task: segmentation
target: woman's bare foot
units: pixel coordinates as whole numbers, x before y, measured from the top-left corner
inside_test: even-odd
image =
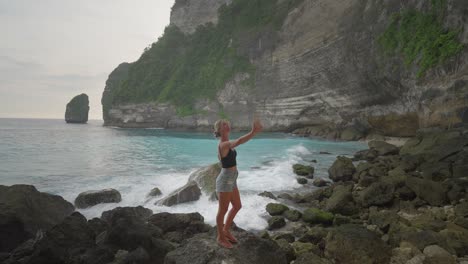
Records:
[[[229,241],[233,243],[237,243],[238,242],[236,238],[228,231],[227,230],[223,230],[224,235]]]
[[[218,238],[217,240],[218,244],[219,244],[224,247],[227,248],[233,248],[233,246],[228,240],[224,239],[220,239]]]

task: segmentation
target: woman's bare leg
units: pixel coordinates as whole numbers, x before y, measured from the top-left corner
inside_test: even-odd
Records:
[[[229,238],[234,241],[236,241],[236,240],[229,231],[235,217],[238,211],[241,209],[242,205],[241,203],[239,191],[237,187],[236,186],[233,190],[230,201],[232,205],[232,207],[228,214],[228,216],[225,224],[223,230],[225,235]]]
[[[223,246],[228,247],[232,247],[232,245],[227,240],[223,231],[224,227],[224,221],[225,215],[228,209],[230,201],[231,201],[232,192],[218,192],[218,203],[219,201],[218,212],[216,217],[217,229],[217,233],[218,235],[217,240],[223,244]]]

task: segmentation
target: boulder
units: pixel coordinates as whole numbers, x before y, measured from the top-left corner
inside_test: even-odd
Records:
[[[456,264],[457,262],[455,258],[448,252],[444,249],[437,245],[431,245],[424,248],[423,252],[426,257],[424,263],[431,264],[436,264],[440,263],[449,264]]]
[[[334,213],[338,213],[344,215],[351,215],[355,213],[356,209],[352,194],[352,185],[336,185],[333,189],[333,193],[330,198],[326,202],[325,209],[330,212]]]
[[[197,183],[198,187],[206,194],[209,195],[214,192],[216,191],[216,179],[219,174],[221,171],[221,166],[219,162],[201,168],[197,170],[190,174],[189,178],[189,182],[193,181]]]
[[[77,208],[85,208],[93,206],[102,203],[117,203],[122,200],[120,192],[114,189],[110,188],[108,189],[96,190],[92,190],[80,193],[77,197],[74,202]]]
[[[175,264],[190,263],[194,264],[215,263],[225,263],[248,264],[256,263],[263,264],[284,264],[288,263],[285,252],[281,249],[275,241],[258,237],[241,229],[232,232],[239,242],[231,249],[227,249],[222,247],[217,244],[214,232],[198,234],[187,240],[179,247],[167,254],[164,264]]]
[[[391,155],[395,155],[399,153],[399,148],[391,144],[384,141],[373,140],[367,143],[370,149],[372,149],[376,150],[378,155],[380,156]]]
[[[329,259],[333,259],[336,263],[357,264],[386,264],[390,262],[391,251],[390,247],[373,232],[359,225],[345,224],[331,230],[326,237],[326,241],[325,256]]]
[[[312,252],[316,254],[320,254],[319,250],[317,246],[311,243],[305,242],[296,241],[291,244],[294,249],[295,253],[297,256],[310,252]]]
[[[447,162],[428,162],[420,165],[420,169],[422,173],[423,178],[429,180],[435,181],[437,182],[441,182],[448,178],[452,178],[452,171],[451,173],[452,168],[451,164]]]
[[[162,263],[167,253],[175,248],[169,241],[164,239],[162,229],[148,221],[151,214],[151,210],[139,206],[137,207],[120,207],[104,212],[101,217],[104,221],[108,223],[109,227],[104,234],[103,244],[112,246],[114,248],[122,249],[131,252],[141,247],[149,256],[150,262],[155,263]]]
[[[282,214],[286,211],[290,209],[285,205],[278,203],[268,203],[266,207],[266,210],[271,216],[280,215]]]
[[[65,120],[68,123],[86,123],[88,120],[88,115],[90,107],[89,106],[89,100],[87,95],[83,93],[81,94],[76,96],[66,105]]]
[[[463,150],[454,157],[454,160],[452,164],[452,174],[454,178],[458,178],[467,177],[468,175],[468,150]]]
[[[448,199],[446,194],[447,190],[446,187],[439,183],[429,180],[422,179],[414,177],[408,177],[406,180],[406,185],[420,198],[425,201],[434,206],[442,206],[446,204]]]
[[[317,187],[322,187],[326,186],[329,182],[322,178],[316,178],[315,180],[314,178],[313,185]]]
[[[176,213],[160,212],[162,213],[153,214],[148,218],[148,222],[158,227],[165,233],[180,230],[184,230],[188,228],[195,229],[192,227],[198,227],[199,224],[204,222],[204,217],[197,212],[189,213]]]
[[[258,194],[260,196],[269,198],[274,200],[278,199],[270,192],[266,191],[263,192]]]
[[[298,239],[298,241],[303,242],[309,242],[314,244],[318,244],[322,242],[324,240],[328,233],[328,231],[326,228],[319,226],[314,226],[308,230]]]
[[[75,209],[73,205],[59,196],[38,191],[34,186],[28,185],[18,185],[6,186],[0,185],[0,252],[9,252],[27,239],[35,236],[37,231],[42,230],[47,230],[59,223],[67,216],[71,214]]]
[[[159,205],[161,205],[170,206],[182,203],[194,201],[199,199],[201,195],[201,191],[196,182],[194,181],[189,181],[187,184],[177,189],[161,200],[158,201],[154,204]]]
[[[279,247],[282,252],[286,255],[287,263],[289,263],[295,259],[296,258],[295,255],[294,248],[289,244],[293,242],[289,242],[285,239],[277,239],[275,241]]]
[[[293,234],[289,233],[280,233],[276,235],[272,238],[275,240],[279,240],[283,239],[285,240],[289,243],[293,243],[295,240],[295,236]]]
[[[304,211],[302,217],[303,220],[308,223],[313,224],[320,224],[329,225],[333,223],[333,214],[321,210],[316,208],[309,208],[305,210]]]
[[[152,197],[156,197],[162,195],[162,194],[161,190],[157,187],[154,188],[149,192],[147,196]]]
[[[442,245],[438,244],[451,253],[450,249],[452,248],[459,257],[468,255],[468,229],[464,228],[452,223],[448,223],[446,229],[439,232],[443,238],[447,241],[447,246]]]
[[[355,141],[360,139],[364,137],[364,134],[360,131],[357,129],[353,127],[348,127],[341,131],[341,132],[340,136],[341,140],[348,141]]]
[[[453,156],[462,151],[464,147],[468,144],[468,137],[458,130],[446,130],[448,131],[426,132],[418,133],[415,137],[407,141],[401,148],[400,153],[401,154],[419,155],[429,162],[436,161],[440,161],[451,156]]]
[[[389,210],[383,210],[377,211],[376,209],[372,208],[369,212],[369,218],[368,220],[370,224],[375,225],[380,228],[381,232],[387,233],[389,229],[391,224],[396,222],[399,221],[399,217],[397,213],[395,211]]]
[[[43,234],[30,242],[27,252],[24,252],[25,248],[23,244],[22,247],[23,253],[16,250],[16,252],[10,256],[9,262],[3,262],[6,263],[74,263],[77,259],[78,252],[85,252],[95,247],[94,236],[94,232],[88,227],[86,218],[78,212],[75,212],[68,216],[60,223],[43,233]],[[111,261],[113,259],[107,259],[107,261]]]
[[[314,167],[306,165],[299,164],[295,164],[294,163],[293,168],[294,173],[300,176],[305,176],[308,178],[313,178],[314,172]]]
[[[279,216],[273,216],[269,219],[268,220],[268,230],[271,230],[278,229],[286,225],[285,219],[283,217]]]
[[[351,180],[354,173],[355,173],[356,169],[351,159],[348,158],[343,156],[338,156],[334,163],[332,165],[328,170],[329,175],[330,179],[331,179],[336,182],[339,181],[347,181]]]
[[[292,222],[299,221],[301,219],[302,213],[300,211],[293,209],[289,210],[286,210],[284,213],[284,217],[290,221],[294,221]]]
[[[297,177],[296,179],[299,184],[307,184],[308,180],[306,178],[302,177]]]
[[[391,184],[383,182],[375,182],[361,192],[359,197],[359,201],[364,207],[368,207],[373,205],[380,206],[388,204],[392,202],[394,193],[394,186]]]
[[[141,206],[136,206],[138,207],[118,207],[111,210],[105,211],[101,214],[101,220],[110,225],[114,224],[116,222],[120,219],[122,218],[131,219],[131,221],[145,221],[153,214],[152,210]]]

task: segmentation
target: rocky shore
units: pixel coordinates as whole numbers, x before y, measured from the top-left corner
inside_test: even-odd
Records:
[[[456,128],[448,130],[439,129],[421,130],[401,146],[396,146],[383,141],[369,141],[369,149],[355,153],[353,158],[339,156],[328,170],[330,181],[317,179],[314,175],[314,163],[297,165],[293,168],[300,178],[312,180],[317,187],[305,194],[285,193],[276,196],[267,190],[259,195],[269,197],[272,201],[264,209],[270,216],[267,229],[258,233],[252,233],[234,225],[233,232],[240,242],[231,249],[220,248],[216,242],[216,228],[204,223],[203,216],[196,212],[175,214],[165,212],[155,213],[144,207],[119,207],[105,212],[98,218],[87,219],[75,210],[75,206],[58,196],[40,192],[30,185],[0,186],[0,263],[236,263],[291,263],[295,264],[316,263],[353,263],[430,264],[441,263],[468,264],[468,128]],[[199,197],[202,192],[214,198],[212,180],[219,170],[218,166],[212,165],[194,172],[185,186],[176,193],[167,194],[155,193],[162,198],[157,203],[172,204],[190,201]],[[86,206],[100,202],[118,202],[120,197],[111,190],[102,190],[117,198],[111,200],[102,196],[104,192],[89,192],[82,194],[75,204],[86,196]]]

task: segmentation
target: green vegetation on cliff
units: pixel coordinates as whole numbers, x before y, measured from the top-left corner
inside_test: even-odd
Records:
[[[445,29],[443,25],[446,9],[446,0],[431,0],[431,9],[428,13],[412,9],[407,9],[393,15],[392,20],[385,32],[380,36],[379,42],[387,55],[403,54],[405,65],[409,65],[416,63],[418,67],[418,77],[420,77],[429,69],[446,61],[459,53],[463,48],[463,44],[460,43],[457,38],[460,30],[449,29]]]
[[[226,82],[233,78],[238,73],[248,73],[251,78],[243,83],[253,85],[255,76],[255,68],[250,62],[248,57],[239,51],[239,39],[246,34],[255,34],[265,29],[276,30],[280,28],[289,11],[302,0],[234,0],[229,6],[223,5],[219,10],[219,18],[217,26],[210,23],[198,27],[195,33],[188,35],[183,34],[176,26],[172,25],[166,27],[164,34],[143,53],[139,60],[131,64],[128,73],[128,77],[112,90],[112,104],[151,102],[169,102],[177,106],[177,111],[180,116],[195,114],[194,103],[197,98],[203,98],[214,99],[217,91],[225,86]],[[180,4],[181,0],[177,0],[175,5]]]

